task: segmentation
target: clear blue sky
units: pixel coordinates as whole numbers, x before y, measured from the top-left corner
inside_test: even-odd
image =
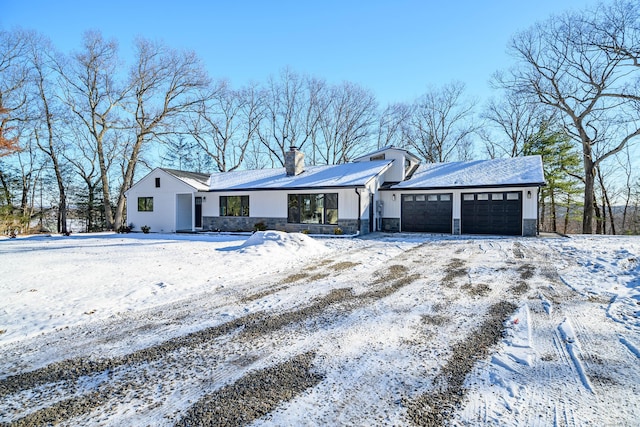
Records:
[[[55,46],[65,53],[80,48],[82,32],[89,29],[99,29],[105,37],[117,39],[125,56],[136,36],[162,40],[172,47],[192,49],[203,59],[212,77],[229,79],[235,88],[252,81],[263,82],[286,66],[300,73],[307,73],[334,83],[351,81],[372,90],[382,105],[398,101],[411,102],[431,86],[437,87],[457,79],[467,84],[467,93],[484,101],[491,95],[488,80],[494,71],[508,67],[512,62],[505,52],[510,36],[536,22],[568,9],[581,9],[596,2],[589,0],[520,0],[426,1],[409,0],[367,1],[330,0],[318,1],[224,1],[212,0],[134,1],[0,0],[0,28],[8,30],[18,27],[36,30],[51,38]]]

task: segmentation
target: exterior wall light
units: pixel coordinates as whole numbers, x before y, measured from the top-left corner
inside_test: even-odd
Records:
[[[530,199],[531,199],[532,195],[531,191],[529,189],[527,192],[527,198]]]

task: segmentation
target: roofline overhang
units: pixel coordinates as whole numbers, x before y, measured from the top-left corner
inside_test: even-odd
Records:
[[[268,188],[252,188],[230,189],[210,189],[202,192],[216,193],[225,192],[244,192],[267,191],[307,191],[326,190],[345,189],[362,188],[366,188],[366,184],[357,184],[359,185],[339,186],[308,187],[290,187]]]
[[[380,188],[380,191],[394,191],[435,190],[454,190],[458,189],[461,190],[479,188],[477,189],[485,188],[505,188],[528,187],[542,187],[548,185],[545,183],[519,183],[517,184],[496,184],[459,186],[448,186],[426,187],[390,187]]]

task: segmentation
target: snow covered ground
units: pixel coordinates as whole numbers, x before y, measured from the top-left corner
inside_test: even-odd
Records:
[[[363,238],[318,238],[269,231],[252,235],[81,234],[69,236],[34,236],[0,241],[0,423],[83,425],[175,425],[243,418],[243,425],[423,425],[438,419],[456,425],[639,425],[640,410],[640,237],[573,236],[569,238],[509,238],[377,233]]]

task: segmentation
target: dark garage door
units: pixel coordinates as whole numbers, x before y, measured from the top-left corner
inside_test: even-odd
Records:
[[[495,193],[462,193],[461,216],[461,225],[463,234],[485,234],[508,235],[522,235],[522,192],[497,192]]]
[[[402,231],[444,233],[452,233],[452,194],[402,194],[402,200],[401,213]]]

